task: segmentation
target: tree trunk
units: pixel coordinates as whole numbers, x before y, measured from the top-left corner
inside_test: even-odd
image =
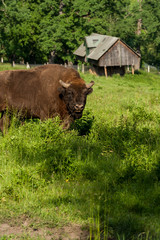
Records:
[[[63,0],[60,1],[59,11],[59,15],[62,15],[63,13],[63,9],[64,5]]]
[[[142,18],[139,18],[137,22],[137,29],[136,33],[139,37],[140,36],[142,28]],[[142,10],[142,0],[137,0],[139,4],[139,11],[141,14]],[[140,45],[140,43],[137,47],[137,53],[140,54],[141,54]]]

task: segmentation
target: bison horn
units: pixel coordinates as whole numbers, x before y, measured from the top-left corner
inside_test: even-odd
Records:
[[[59,82],[64,88],[68,88],[71,84],[66,83],[61,80],[59,80]]]
[[[92,81],[88,84],[86,84],[87,89],[88,88],[90,88],[94,85],[94,81]]]

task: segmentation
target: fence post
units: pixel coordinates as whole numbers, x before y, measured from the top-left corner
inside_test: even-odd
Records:
[[[108,77],[107,68],[108,67],[104,66],[104,70],[106,78]]]
[[[84,64],[82,64],[82,73],[84,73]]]
[[[27,61],[26,66],[26,68],[29,69],[30,67],[29,63]]]
[[[148,65],[148,74],[150,71],[150,65]]]

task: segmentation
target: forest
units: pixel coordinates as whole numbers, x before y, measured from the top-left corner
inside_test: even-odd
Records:
[[[84,37],[94,32],[96,33],[119,37],[134,49],[140,51],[143,61],[151,65],[158,66],[160,61],[160,0],[95,0],[11,0],[2,0],[0,3],[0,56],[7,62],[14,61],[19,62],[40,63],[44,63],[51,59],[55,63],[62,63],[70,61],[74,62],[75,60],[73,53],[83,41]]]

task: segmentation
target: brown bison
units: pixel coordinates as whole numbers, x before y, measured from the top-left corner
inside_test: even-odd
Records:
[[[63,121],[64,127],[68,128],[73,120],[81,118],[86,102],[86,97],[94,90],[91,88],[94,84],[93,80],[91,83],[87,84],[81,78],[78,72],[73,69],[54,64],[37,67],[30,70],[20,70],[6,71],[0,72],[0,111],[1,115],[0,122],[0,128],[3,132],[4,125],[6,121],[7,117],[6,112],[10,113],[15,112],[20,114],[22,118],[38,118],[42,120],[49,118],[53,118],[58,115]]]

